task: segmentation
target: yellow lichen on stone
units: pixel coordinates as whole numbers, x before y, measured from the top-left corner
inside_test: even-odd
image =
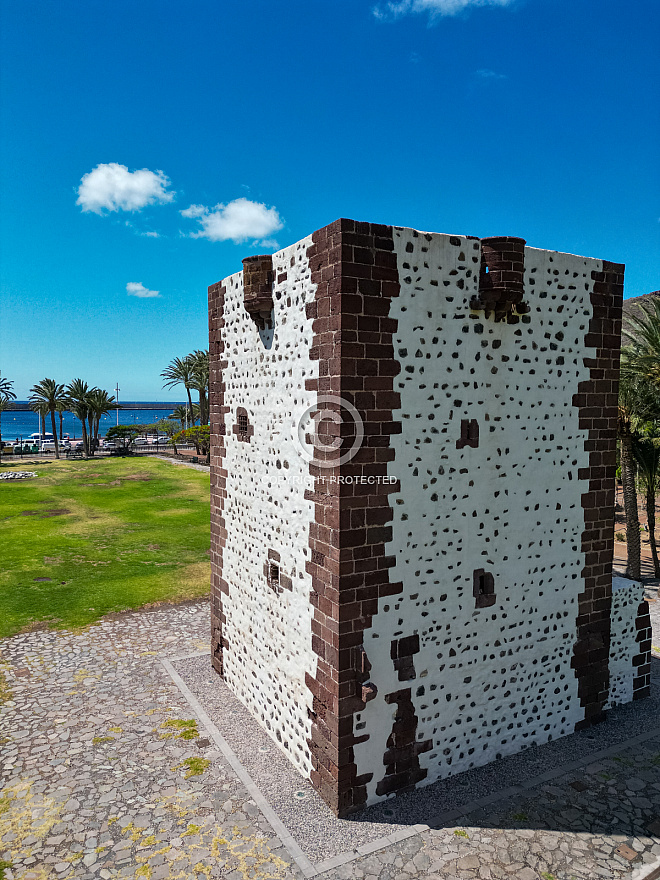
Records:
[[[0,705],[10,701],[13,695],[9,687],[4,670],[9,666],[4,661],[0,666],[5,668],[0,668]]]
[[[126,825],[122,830],[122,834],[130,834],[131,840],[134,842],[138,841],[142,836],[143,832],[141,829],[135,827],[132,822]]]
[[[14,860],[19,857],[24,858],[31,855],[31,847],[24,844],[25,839],[33,836],[39,839],[43,839],[58,820],[64,805],[49,797],[35,796],[32,792],[32,783],[21,782],[5,788],[0,799],[0,839],[4,839],[6,835],[11,835],[11,839],[7,838],[3,846],[10,859]]]
[[[191,740],[199,737],[199,733],[197,727],[197,721],[194,719],[169,719],[161,724],[161,728],[165,728],[165,733],[160,735],[160,739],[169,739],[174,735],[174,731],[179,731],[176,737],[185,740]]]
[[[210,760],[196,757],[190,757],[181,762],[181,763],[170,768],[173,772],[183,767],[187,767],[187,771],[184,775],[184,778],[187,779],[198,775],[202,775],[210,765]]]
[[[265,840],[255,835],[243,835],[238,827],[234,827],[232,840],[228,841],[223,838],[213,838],[211,852],[215,858],[222,857],[227,858],[228,863],[225,867],[232,871],[238,871],[245,880],[275,880],[286,877],[290,867],[283,859],[271,853]],[[226,853],[221,854],[219,848],[220,843],[226,847]]]

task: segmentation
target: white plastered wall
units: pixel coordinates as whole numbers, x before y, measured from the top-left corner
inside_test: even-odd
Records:
[[[633,666],[633,656],[638,653],[638,646],[636,642],[636,620],[638,608],[644,597],[644,590],[641,583],[622,577],[613,577],[610,645],[609,662],[610,680],[609,697],[606,709],[632,701],[633,697],[633,682],[635,670]]]
[[[299,414],[316,401],[316,392],[305,391],[305,380],[318,377],[318,362],[308,358],[313,336],[312,321],[306,317],[306,304],[315,301],[306,251],[312,243],[310,237],[273,255],[274,278],[286,271],[287,279],[274,285],[274,329],[260,331],[243,306],[243,273],[226,278],[222,336],[227,367],[223,372],[225,395],[226,452],[223,465],[227,472],[224,512],[227,534],[223,557],[223,577],[229,585],[229,594],[221,597],[226,620],[222,631],[229,644],[223,654],[225,680],[305,776],[311,770],[307,741],[312,732],[308,711],[313,698],[305,683],[305,673],[315,676],[316,658],[311,645],[311,576],[306,573],[310,522],[315,516],[314,503],[304,499],[305,489],[310,488],[309,466],[293,443],[293,422]],[[279,554],[281,574],[292,580],[292,589],[278,592],[269,587],[264,571],[269,548]],[[239,441],[233,431],[238,407],[245,408],[254,431],[249,443]]]
[[[402,368],[393,388],[401,393],[401,409],[392,414],[403,423],[402,433],[391,438],[397,454],[388,471],[401,481],[401,492],[390,496],[394,512],[393,539],[386,550],[397,557],[390,581],[403,581],[403,593],[382,603],[363,639],[378,694],[355,719],[356,733],[370,737],[354,749],[359,774],[374,773],[368,788],[369,802],[377,801],[376,785],[385,775],[383,757],[396,706],[385,704],[384,695],[410,686],[418,722],[418,741],[431,739],[434,747],[418,757],[428,774],[422,785],[571,732],[583,716],[570,663],[576,630],[577,596],[583,590],[581,536],[584,526],[581,495],[589,486],[576,475],[589,464],[573,398],[581,381],[589,379],[584,339],[591,314],[591,271],[602,269],[601,261],[527,248],[525,254],[525,297],[531,307],[529,319],[512,326],[468,309],[470,298],[477,293],[481,243],[472,239],[394,228],[394,239],[401,283],[401,296],[393,299],[390,315],[399,321],[393,348]],[[419,633],[421,649],[414,657],[416,679],[400,682],[390,657],[391,640]],[[475,610],[473,570],[485,569],[494,575],[496,602],[493,607]],[[456,449],[462,418],[479,422],[479,448]]]

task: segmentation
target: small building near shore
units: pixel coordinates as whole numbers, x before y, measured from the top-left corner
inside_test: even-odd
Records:
[[[338,815],[595,724],[611,706],[649,695],[651,623],[640,583],[612,576],[618,373],[624,267],[620,264],[529,247],[523,239],[440,234],[341,219],[275,254],[244,259],[242,270],[209,287],[211,451],[212,665]]]

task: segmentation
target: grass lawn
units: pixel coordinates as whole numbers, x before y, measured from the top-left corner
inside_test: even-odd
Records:
[[[0,638],[42,622],[56,628],[86,626],[105,614],[162,601],[176,601],[209,595],[210,566],[208,554],[210,538],[209,476],[205,473],[158,460],[122,459],[25,463],[16,469],[36,472],[39,476],[25,481],[0,481]]]

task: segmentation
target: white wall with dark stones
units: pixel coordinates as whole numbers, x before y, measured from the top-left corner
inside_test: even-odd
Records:
[[[222,372],[225,384],[226,428],[224,468],[227,472],[224,508],[227,535],[223,558],[223,576],[229,585],[229,594],[221,597],[226,621],[222,632],[228,643],[223,652],[224,672],[227,683],[306,776],[310,771],[307,741],[310,735],[309,707],[312,697],[305,683],[305,673],[314,674],[317,660],[311,649],[312,608],[309,601],[312,580],[304,568],[309,552],[309,523],[314,517],[314,504],[303,497],[310,484],[308,463],[301,457],[293,441],[294,420],[317,396],[305,390],[305,380],[318,376],[318,362],[310,361],[309,350],[314,334],[304,306],[315,298],[306,253],[312,239],[306,239],[273,255],[274,276],[287,272],[287,280],[273,286],[274,328],[261,330],[244,308],[242,271],[227,278],[222,335],[228,367]],[[289,578],[292,586],[278,589],[271,587],[264,573],[270,548],[278,554],[281,579]],[[246,410],[253,430],[249,442],[239,441],[233,430],[239,406]]]
[[[607,709],[633,700],[633,681],[634,675],[633,658],[638,652],[636,641],[636,619],[640,603],[644,596],[643,586],[638,582],[622,577],[614,576],[612,587],[612,603],[610,649],[609,655],[610,685]]]
[[[583,587],[581,537],[584,525],[581,497],[589,484],[577,476],[589,463],[573,397],[580,381],[589,380],[584,339],[591,314],[591,272],[602,267],[598,260],[525,248],[525,298],[532,310],[514,326],[469,310],[469,299],[477,294],[480,253],[479,240],[395,228],[394,238],[402,289],[389,314],[398,320],[394,352],[403,367],[394,386],[401,394],[402,433],[391,438],[397,454],[388,471],[401,481],[401,493],[390,496],[394,512],[393,539],[386,549],[398,560],[389,579],[403,582],[404,592],[380,608],[364,641],[378,695],[356,719],[356,732],[370,737],[355,749],[358,773],[373,773],[368,801],[377,800],[375,789],[385,772],[383,758],[395,708],[383,696],[410,686],[416,716],[418,741],[432,740],[432,747],[419,755],[420,768],[428,770],[423,784],[572,732],[582,716],[571,659],[576,630],[577,598]],[[414,657],[415,678],[401,681],[391,658],[391,641],[417,633],[421,649]],[[491,607],[475,608],[472,573],[479,568],[493,574],[495,602]],[[457,449],[463,419],[478,421],[479,446]]]

